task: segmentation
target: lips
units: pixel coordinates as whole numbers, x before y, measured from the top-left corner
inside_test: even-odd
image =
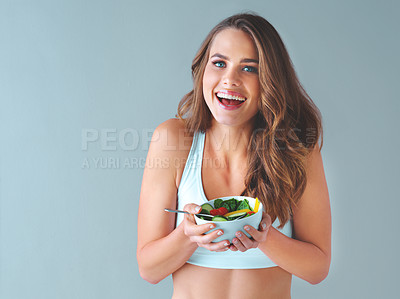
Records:
[[[240,107],[247,99],[246,97],[241,94],[237,92],[225,90],[220,90],[215,94],[218,100],[222,107],[222,108],[230,110],[236,109]]]

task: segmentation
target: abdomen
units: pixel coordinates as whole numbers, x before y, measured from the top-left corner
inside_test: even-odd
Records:
[[[287,299],[291,298],[290,294],[291,284],[291,274],[279,267],[275,267],[258,269],[218,269],[202,267],[190,264],[186,264],[173,274],[174,292],[173,299],[205,299],[227,299],[246,298],[257,299],[278,298]]]

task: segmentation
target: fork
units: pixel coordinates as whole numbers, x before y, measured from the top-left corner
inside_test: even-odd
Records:
[[[208,214],[204,214],[198,213],[200,214],[195,214],[185,211],[181,210],[165,209],[167,208],[163,209],[167,212],[179,213],[190,214],[188,215],[193,215],[204,216],[211,217],[213,216]]]

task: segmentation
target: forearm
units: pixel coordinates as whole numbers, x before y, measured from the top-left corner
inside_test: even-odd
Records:
[[[285,270],[313,284],[316,284],[322,281],[328,274],[330,263],[330,255],[326,254],[319,248],[313,244],[293,239],[286,236],[271,226],[267,238],[265,242],[259,244],[259,247],[272,261]]]
[[[167,236],[149,243],[137,250],[137,257],[140,275],[146,280],[151,283],[157,283],[183,266],[197,248],[197,244],[190,241],[188,237],[184,234],[182,225],[180,225]]]

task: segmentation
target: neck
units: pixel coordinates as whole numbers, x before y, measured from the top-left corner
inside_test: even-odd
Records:
[[[235,127],[218,124],[214,122],[209,130],[207,130],[207,136],[209,139],[209,144],[215,154],[219,156],[228,157],[238,156],[247,157],[247,148],[249,144],[252,131],[252,127],[248,126],[245,127],[241,126]]]

